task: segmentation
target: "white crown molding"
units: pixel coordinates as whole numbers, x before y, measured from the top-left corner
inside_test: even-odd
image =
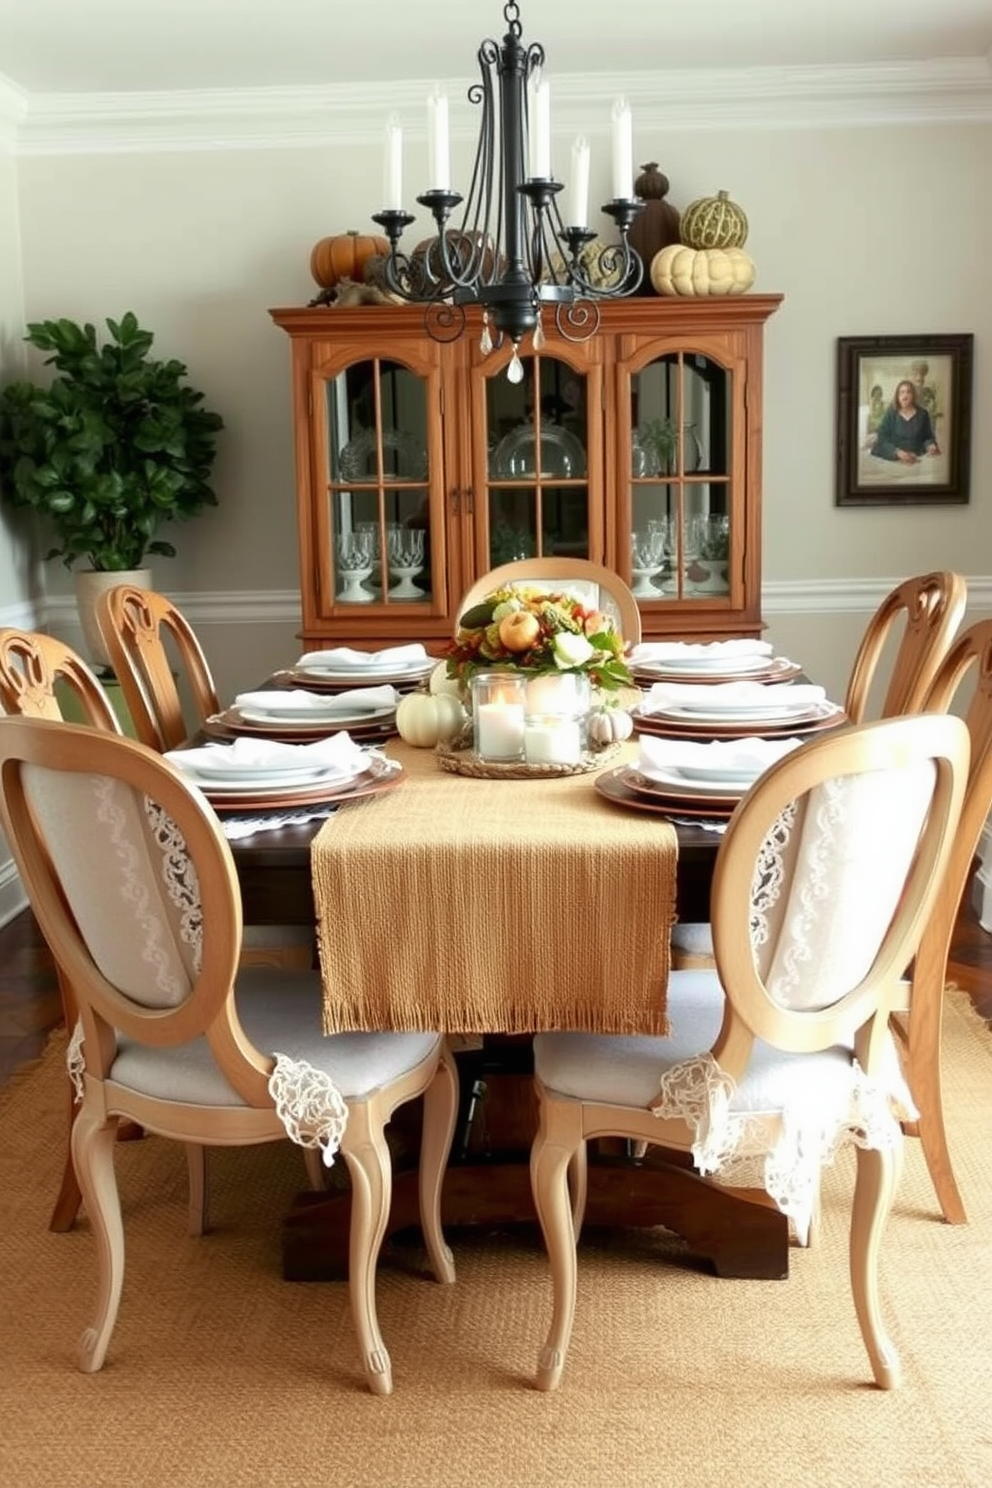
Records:
[[[992,122],[992,59],[988,56],[868,65],[691,70],[555,77],[555,128],[563,135],[592,130],[598,118],[605,132],[612,102],[620,92],[630,100],[641,135],[662,130],[823,128],[920,123]],[[380,139],[384,117],[396,110],[413,140],[425,132],[424,81],[164,93],[26,94],[0,75],[0,117],[14,133],[14,149],[23,156],[241,150],[374,142]],[[452,109],[452,134],[465,138],[474,137],[478,112],[467,105]],[[469,80],[455,79],[444,82],[452,99],[464,99]]]

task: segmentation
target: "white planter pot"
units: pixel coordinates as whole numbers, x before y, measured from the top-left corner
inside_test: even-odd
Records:
[[[107,590],[122,584],[129,584],[144,588],[151,588],[151,571],[147,568],[128,571],[108,571],[78,570],[75,574],[75,588],[77,608],[89,661],[98,668],[109,668],[110,662],[97,623],[95,606],[98,596]]]

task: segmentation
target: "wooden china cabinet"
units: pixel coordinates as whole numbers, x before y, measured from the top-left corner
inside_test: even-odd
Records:
[[[426,333],[422,308],[414,306],[314,307],[269,312],[291,338],[297,498],[304,644],[308,649],[341,644],[366,646],[416,638],[438,654],[454,631],[460,599],[477,576],[510,559],[551,554],[585,557],[612,567],[632,586],[640,604],[645,637],[713,638],[760,633],[762,357],[764,323],[782,301],[778,294],[705,298],[636,298],[599,304],[601,327],[588,342],[569,342],[547,327],[543,349],[523,355],[523,381],[508,380],[509,346],[483,356],[477,318],[457,340],[439,344]]]

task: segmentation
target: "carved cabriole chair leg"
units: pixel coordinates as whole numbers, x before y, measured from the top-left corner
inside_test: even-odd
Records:
[[[884,1227],[892,1206],[902,1167],[903,1140],[900,1134],[897,1146],[889,1149],[856,1149],[857,1173],[850,1228],[850,1275],[856,1313],[876,1383],[882,1389],[897,1388],[901,1381],[901,1368],[896,1350],[884,1326],[878,1294],[878,1256]]]
[[[437,1073],[424,1095],[419,1177],[419,1201],[424,1240],[432,1269],[438,1282],[449,1284],[455,1281],[455,1271],[452,1253],[444,1239],[441,1224],[441,1191],[458,1112],[458,1077],[453,1056],[446,1043]]]
[[[349,1267],[350,1295],[354,1325],[369,1388],[375,1395],[392,1394],[393,1385],[391,1361],[379,1328],[375,1299],[375,1269],[389,1213],[392,1182],[391,1156],[385,1139],[384,1124],[388,1117],[374,1097],[352,1105],[341,1148],[351,1178],[352,1204]]]

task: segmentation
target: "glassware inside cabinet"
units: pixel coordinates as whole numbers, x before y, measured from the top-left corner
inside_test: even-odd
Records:
[[[631,377],[631,569],[634,591],[640,599],[688,599],[730,594],[731,372],[699,354],[678,352],[656,359]]]
[[[491,566],[521,558],[554,554],[587,557],[589,550],[589,497],[586,445],[587,438],[586,379],[558,359],[539,355],[523,358],[524,379],[515,385],[503,377],[486,379],[486,401],[489,489],[488,559]]]
[[[332,538],[334,603],[344,605],[425,602],[431,595],[431,557],[425,381],[403,365],[375,357],[352,366],[327,382],[328,517]]]

